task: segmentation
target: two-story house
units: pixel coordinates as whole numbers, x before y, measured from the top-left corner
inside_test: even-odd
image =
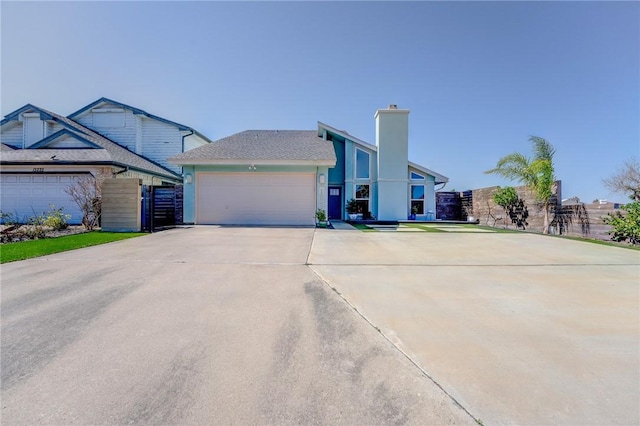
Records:
[[[202,146],[210,142],[206,137],[190,127],[159,117],[137,108],[105,98],[101,98],[66,117],[30,104],[8,114],[0,123],[0,139],[1,143],[0,160],[0,210],[22,220],[49,210],[49,206],[53,205],[72,215],[70,223],[80,223],[82,216],[80,209],[71,200],[65,190],[80,176],[130,177],[139,178],[147,185],[176,184],[183,183],[181,167],[168,163],[167,158],[185,151]]]

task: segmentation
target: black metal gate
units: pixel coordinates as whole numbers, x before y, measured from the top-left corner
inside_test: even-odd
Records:
[[[181,194],[180,187],[172,186],[143,186],[142,213],[142,227],[144,231],[151,232],[175,226],[177,223],[176,216],[182,217],[181,210],[182,197],[177,197],[176,194]],[[177,206],[179,200],[180,206]]]

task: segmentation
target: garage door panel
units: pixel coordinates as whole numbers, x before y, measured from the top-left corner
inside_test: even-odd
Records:
[[[40,174],[36,175],[2,174],[1,178],[0,193],[0,209],[5,213],[9,213],[16,216],[20,220],[26,220],[34,215],[49,211],[51,204],[58,208],[63,208],[63,213],[71,215],[70,224],[80,224],[82,217],[82,212],[64,190],[80,175],[44,175]]]
[[[244,224],[267,225],[313,225],[315,221],[315,173],[198,173],[197,178],[197,224]]]

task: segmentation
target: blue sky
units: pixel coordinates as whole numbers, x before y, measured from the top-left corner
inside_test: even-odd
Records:
[[[460,190],[511,184],[496,176],[482,174],[502,156],[515,151],[530,153],[529,135],[545,137],[556,147],[556,174],[563,182],[563,197],[577,196],[588,203],[596,198],[626,201],[624,196],[611,193],[600,184],[632,156],[640,157],[640,2],[252,2],[1,2],[1,112],[3,116],[29,102],[65,115],[104,96],[193,127],[214,140],[248,129],[314,129],[319,120],[375,144],[374,111],[393,103],[410,110],[410,159],[451,178],[446,188]]]

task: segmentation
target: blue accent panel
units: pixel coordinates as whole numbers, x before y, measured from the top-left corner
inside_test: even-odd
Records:
[[[328,176],[328,180],[329,184],[338,184],[343,185],[345,178],[345,145],[344,141],[334,140],[333,143],[336,156],[336,164],[333,168],[329,169]]]
[[[100,149],[104,149],[102,147],[66,129],[63,129],[43,139],[32,145],[28,149],[34,149],[43,148],[50,143],[63,136],[69,136],[86,144],[91,148]]]
[[[354,142],[349,140],[345,140],[345,181],[353,181],[355,174],[355,155]]]

